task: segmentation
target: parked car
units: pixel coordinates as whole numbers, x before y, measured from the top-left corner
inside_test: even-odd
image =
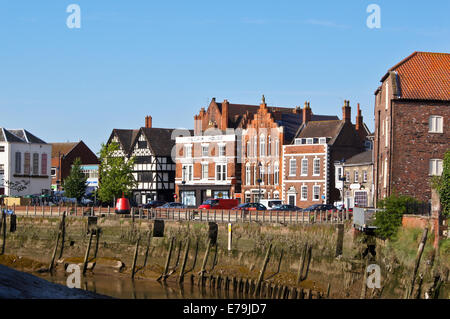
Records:
[[[236,210],[267,210],[267,208],[263,205],[259,203],[243,203],[231,209]]]
[[[282,205],[282,201],[279,199],[261,199],[260,202],[260,204],[264,205],[267,209],[270,209],[274,207],[274,206],[278,206]]]
[[[187,208],[187,206],[181,203],[177,202],[168,202],[163,205],[158,207],[159,208]]]
[[[306,212],[319,211],[335,211],[339,210],[333,205],[329,204],[314,204],[302,210]]]
[[[302,208],[293,205],[287,204],[283,204],[278,206],[274,206],[270,209],[272,210],[281,211],[302,211]]]
[[[159,207],[167,203],[165,202],[167,201],[163,201],[153,200],[147,203],[142,205],[142,208],[146,209]]]
[[[239,204],[239,201],[236,199],[209,199],[204,202],[197,208],[202,209],[231,209]]]

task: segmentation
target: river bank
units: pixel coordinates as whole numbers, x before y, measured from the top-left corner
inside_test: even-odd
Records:
[[[361,254],[366,246],[358,237],[353,236],[350,223],[344,226],[343,249],[342,254],[336,258],[337,233],[335,225],[284,225],[280,224],[262,225],[255,223],[235,223],[233,227],[233,243],[231,252],[227,250],[228,239],[227,224],[218,224],[217,246],[212,247],[206,266],[206,277],[214,276],[243,278],[256,281],[264,259],[268,245],[272,242],[272,254],[267,266],[265,277],[272,284],[294,286],[312,290],[326,295],[330,286],[329,298],[360,298],[365,262]],[[97,258],[91,253],[86,276],[105,275],[111,278],[130,278],[137,238],[140,238],[135,279],[154,281],[163,273],[172,237],[174,242],[170,268],[174,273],[166,279],[169,284],[177,282],[187,238],[191,241],[187,261],[186,270],[190,270],[186,275],[186,282],[191,274],[198,274],[202,265],[208,238],[208,224],[189,221],[174,221],[165,223],[165,233],[163,238],[151,238],[146,267],[142,267],[146,253],[148,233],[152,228],[153,221],[138,220],[134,221],[121,218],[98,218],[97,226],[101,228],[101,235],[99,239]],[[26,217],[18,217],[17,232],[7,234],[6,253],[14,257],[0,256],[0,263],[9,266],[31,272],[42,271],[49,266],[58,230],[60,218]],[[382,291],[383,298],[401,298],[403,288],[401,280],[409,270],[406,258],[398,258],[386,244],[378,243],[376,261],[381,267],[385,278],[384,289],[376,289],[366,296],[376,299]],[[64,274],[66,266],[71,263],[82,264],[89,239],[86,219],[67,217],[66,222],[66,235],[63,255],[56,264],[56,272]],[[297,276],[304,252],[305,243],[312,247],[309,271],[306,279],[297,284]],[[424,259],[428,258],[429,248],[427,244]],[[412,241],[411,247],[414,252],[417,248]],[[198,255],[194,253],[198,242]],[[91,246],[96,247],[95,238]],[[21,255],[23,262],[17,262]],[[397,258],[397,264],[391,262]]]

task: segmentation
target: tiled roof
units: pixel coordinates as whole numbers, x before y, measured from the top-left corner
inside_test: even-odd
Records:
[[[117,137],[125,153],[127,154],[130,152],[132,144],[134,143],[135,138],[139,132],[139,130],[127,129],[113,129],[112,135],[118,136]]]
[[[146,137],[149,143],[151,148],[155,154],[155,155],[160,156],[170,156],[173,148],[175,145],[175,139],[172,139],[172,133],[175,129],[159,128],[148,128],[142,127],[141,130]]]
[[[372,150],[368,150],[361,153],[357,154],[346,160],[345,165],[350,164],[359,164],[372,163]]]
[[[410,99],[450,100],[450,53],[415,52],[390,69],[389,71],[398,73],[398,90],[399,98]],[[389,73],[381,80],[383,81]]]
[[[10,129],[0,128],[0,141],[12,142],[21,143],[28,143],[47,144],[47,143],[24,129]]]
[[[61,155],[66,155],[80,142],[68,142],[64,143],[50,143],[52,146],[52,157],[57,157]]]

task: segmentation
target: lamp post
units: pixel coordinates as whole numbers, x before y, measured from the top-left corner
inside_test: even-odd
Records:
[[[185,176],[186,178],[186,166],[183,166],[182,169],[182,185],[184,186],[186,183]],[[180,190],[180,196],[179,200],[181,204],[182,203],[181,192]]]
[[[345,201],[345,182],[346,180],[344,167],[345,161],[344,157],[340,162],[342,166],[342,174],[339,178],[340,181],[342,181],[342,206],[344,210],[346,208]]]
[[[259,186],[258,197],[258,202],[260,205],[261,193],[261,184],[262,180],[263,179],[259,178],[257,180]],[[261,169],[262,165],[261,162],[258,162],[259,171],[260,177],[261,175]]]

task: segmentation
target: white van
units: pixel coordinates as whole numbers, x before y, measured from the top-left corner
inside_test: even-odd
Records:
[[[261,199],[260,202],[260,204],[264,205],[267,209],[270,209],[276,206],[282,205],[282,200],[278,199]]]

